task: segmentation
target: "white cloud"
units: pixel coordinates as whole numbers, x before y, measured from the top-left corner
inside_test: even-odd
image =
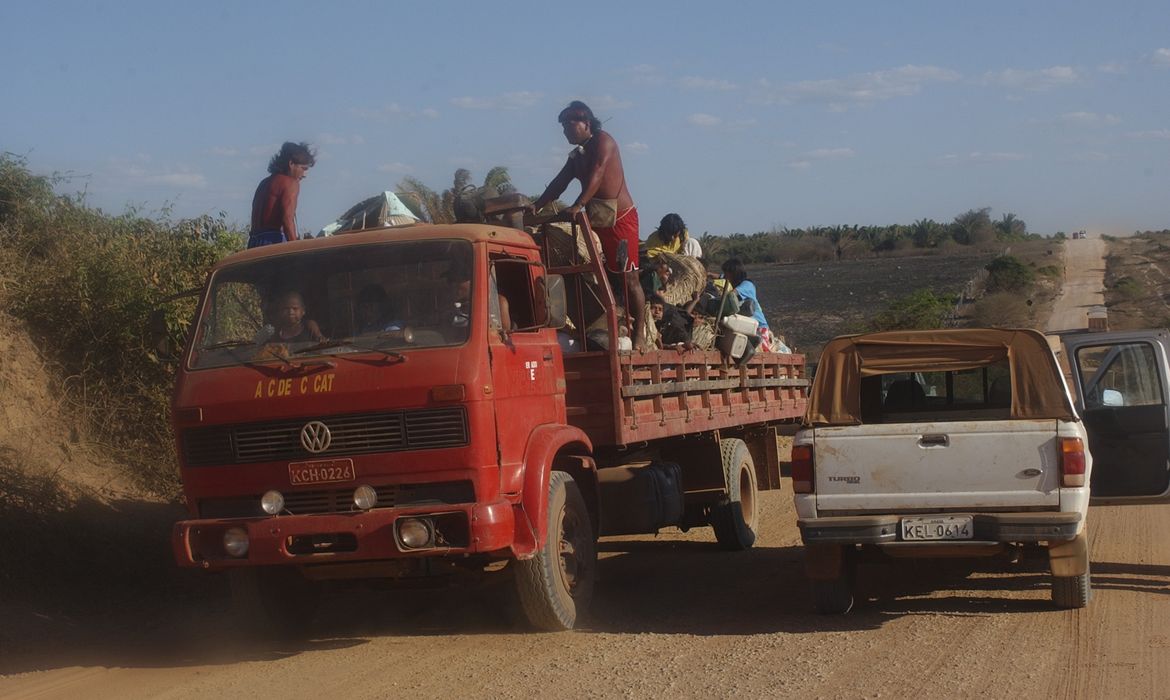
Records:
[[[705,127],[713,127],[719,125],[722,121],[720,118],[709,114],[701,113],[694,113],[687,117],[687,121],[694,126]]]
[[[516,91],[489,97],[474,97],[468,96],[453,98],[450,103],[461,109],[486,110],[516,110],[530,107],[536,104],[540,98],[542,94],[528,91]]]
[[[1158,130],[1148,130],[1144,131],[1130,132],[1127,136],[1134,138],[1146,140],[1170,140],[1170,129],[1160,129]]]
[[[201,188],[206,187],[207,183],[206,179],[202,174],[189,172],[172,172],[145,176],[146,182],[152,182],[170,185],[180,187]]]
[[[391,103],[378,107],[356,107],[349,110],[353,116],[363,119],[385,122],[384,121],[424,118],[433,118],[438,116],[438,112],[432,108],[427,108],[420,110],[409,109],[397,103]]]
[[[724,91],[732,91],[738,89],[738,85],[732,82],[723,79],[707,78],[695,76],[687,76],[678,80],[679,85],[688,89],[694,89]]]
[[[215,146],[210,149],[210,154],[223,157],[233,157],[237,155],[238,151],[236,148],[223,146]]]
[[[413,169],[411,165],[399,162],[392,162],[390,163],[381,164],[376,167],[378,172],[396,174],[409,174]]]
[[[605,95],[601,96],[593,96],[586,98],[580,98],[596,113],[600,111],[617,110],[630,108],[633,104],[631,101],[618,99],[610,95]]]
[[[986,73],[983,78],[984,84],[999,86],[1030,91],[1044,91],[1059,87],[1075,84],[1082,81],[1082,77],[1076,69],[1068,66],[1053,66],[1053,67],[1037,70],[1006,69],[997,73]]]
[[[360,145],[364,144],[364,138],[360,135],[341,135],[329,133],[323,133],[318,136],[318,142],[326,146],[337,145]]]
[[[757,84],[757,100],[767,103],[818,102],[827,104],[836,111],[843,111],[847,105],[869,103],[914,95],[920,92],[925,84],[951,82],[960,80],[960,74],[952,70],[934,66],[907,65],[889,70],[859,74],[843,78],[801,81],[775,86],[765,79]]]
[[[1157,66],[1164,67],[1170,67],[1170,48],[1159,48],[1153,52],[1150,58],[1150,62]]]
[[[1105,74],[1112,74],[1116,75],[1125,74],[1128,69],[1124,63],[1116,62],[1110,62],[1098,66],[1098,71]]]
[[[645,153],[649,151],[649,146],[642,142],[635,141],[624,145],[623,147],[626,151],[634,153]]]
[[[281,150],[281,144],[263,144],[249,147],[248,150],[248,154],[252,156],[270,156]]]
[[[1021,161],[1027,159],[1027,155],[1018,153],[1008,152],[980,152],[976,151],[965,156],[953,154],[948,154],[942,157],[947,162],[987,163],[992,162],[1002,162]]]
[[[665,79],[660,73],[657,67],[651,64],[638,64],[629,67],[619,72],[626,74],[634,84],[647,85],[654,85],[663,83]]]
[[[1121,122],[1120,118],[1111,114],[1099,114],[1091,112],[1080,111],[1062,114],[1059,118],[1062,122],[1073,125],[1086,126],[1115,125]]]
[[[798,160],[787,163],[787,167],[794,169],[806,169],[810,167],[811,163],[805,160]]]
[[[839,148],[815,149],[804,154],[804,158],[812,160],[835,160],[851,158],[855,156],[855,152],[852,148],[843,147]]]

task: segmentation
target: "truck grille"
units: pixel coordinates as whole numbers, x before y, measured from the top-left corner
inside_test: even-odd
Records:
[[[184,462],[188,466],[224,465],[294,459],[317,458],[409,450],[421,450],[463,446],[469,443],[466,415],[461,407],[292,419],[251,424],[197,428],[184,431],[182,441]],[[310,453],[301,446],[300,431],[309,421],[319,421],[328,426],[332,438],[328,449],[319,453]]]
[[[472,481],[451,482],[430,484],[377,486],[378,500],[376,508],[406,507],[433,504],[446,505],[472,503],[476,500]],[[353,487],[348,488],[298,492],[292,491],[283,492],[286,512],[296,515],[352,512],[357,510],[353,503]],[[227,518],[260,517],[265,515],[260,506],[260,496],[206,499],[199,501],[200,516],[206,518]]]

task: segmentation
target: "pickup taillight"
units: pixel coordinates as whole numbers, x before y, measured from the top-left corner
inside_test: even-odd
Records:
[[[1083,441],[1079,438],[1066,438],[1060,438],[1061,463],[1062,487],[1081,487],[1085,485],[1085,474],[1086,462]]]
[[[791,460],[791,469],[794,493],[814,493],[814,488],[813,473],[814,475],[813,449],[812,445],[800,445],[792,447]]]

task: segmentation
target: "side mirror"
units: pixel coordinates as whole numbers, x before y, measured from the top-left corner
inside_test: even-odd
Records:
[[[152,311],[148,319],[149,337],[149,345],[154,348],[161,359],[175,359],[176,353],[170,335],[166,320],[166,309],[159,308]]]
[[[1112,407],[1121,406],[1125,406],[1125,402],[1124,395],[1119,391],[1111,389],[1104,389],[1102,393],[1102,405]]]
[[[551,328],[558,329],[563,328],[567,322],[567,304],[564,277],[557,274],[546,274],[543,279],[544,285],[545,321],[544,325]]]

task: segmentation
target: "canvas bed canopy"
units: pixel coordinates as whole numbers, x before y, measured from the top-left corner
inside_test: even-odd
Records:
[[[1012,418],[1029,419],[1047,418],[1073,420],[1076,415],[1054,357],[1045,337],[1037,331],[1028,329],[949,329],[922,331],[894,331],[838,337],[825,346],[818,364],[805,419],[805,425],[861,425],[861,378],[891,373],[955,371],[979,368],[1008,360],[1012,392],[1010,414]]]

